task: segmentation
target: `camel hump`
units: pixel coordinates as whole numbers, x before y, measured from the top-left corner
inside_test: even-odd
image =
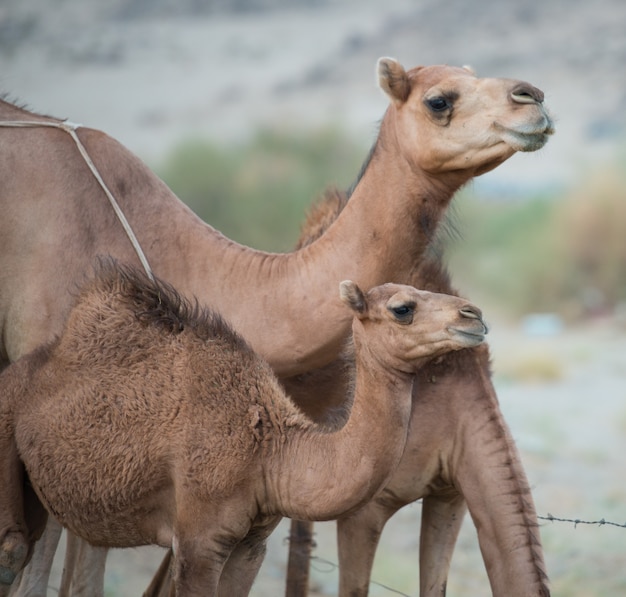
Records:
[[[94,336],[103,336],[115,327],[128,330],[151,329],[163,337],[179,335],[186,331],[203,341],[219,339],[236,350],[252,352],[247,343],[220,314],[206,307],[202,307],[196,299],[190,300],[182,296],[172,285],[157,277],[152,281],[140,268],[127,264],[123,264],[112,258],[104,258],[97,262],[93,276],[79,291],[76,303],[68,320],[68,336],[83,338],[87,336],[79,331],[89,328],[94,330]],[[114,340],[120,338],[118,333],[109,336]],[[78,331],[77,335],[72,334],[73,329]]]

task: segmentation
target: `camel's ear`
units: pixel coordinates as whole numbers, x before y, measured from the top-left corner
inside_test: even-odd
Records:
[[[408,98],[410,91],[410,82],[406,72],[399,62],[392,58],[386,58],[384,57],[379,59],[377,65],[378,83],[380,87],[394,103],[398,105],[404,103]]]
[[[472,66],[468,65],[463,65],[463,67],[462,68],[469,72],[471,74],[475,76],[476,76],[476,72]]]
[[[340,297],[343,302],[354,311],[357,316],[361,317],[365,315],[367,311],[367,303],[363,293],[357,284],[349,280],[345,280],[340,283]]]

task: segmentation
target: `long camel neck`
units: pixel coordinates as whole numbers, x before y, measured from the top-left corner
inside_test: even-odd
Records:
[[[391,281],[404,281],[417,264],[454,193],[466,179],[461,177],[445,184],[420,172],[415,172],[388,147],[394,141],[381,136],[369,162],[345,209],[322,237],[307,247],[289,254],[278,254],[256,251],[235,243],[198,221],[189,226],[187,215],[178,236],[184,247],[181,270],[185,272],[185,287],[201,300],[220,311],[261,355],[266,357],[279,376],[289,376],[324,365],[336,357],[348,333],[351,317],[338,298],[338,283],[348,277],[364,288]],[[168,218],[168,226],[176,225]]]
[[[463,395],[463,420],[460,426],[465,436],[458,439],[454,456],[455,483],[464,496],[470,513],[478,532],[478,538],[494,595],[548,597],[549,592],[534,503],[528,481],[512,436],[499,408],[494,388],[484,368],[478,363],[474,363],[476,370],[481,372],[482,378],[471,394]]]
[[[354,398],[349,418],[342,428],[331,431],[322,425],[311,424],[307,429],[291,428],[283,442],[275,449],[267,470],[268,503],[276,510],[272,513],[302,520],[325,520],[334,518],[366,503],[390,476],[401,458],[406,441],[411,409],[411,394],[414,381],[414,375],[391,371],[389,367],[383,367],[373,358],[358,358],[354,386]]]

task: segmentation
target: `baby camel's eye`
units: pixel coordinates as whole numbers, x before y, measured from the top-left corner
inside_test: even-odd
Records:
[[[450,104],[446,98],[441,96],[437,96],[429,99],[426,102],[430,109],[434,112],[441,112],[449,108]]]
[[[404,323],[410,323],[412,322],[415,309],[415,305],[410,303],[405,303],[403,304],[389,307],[389,310],[399,322]]]

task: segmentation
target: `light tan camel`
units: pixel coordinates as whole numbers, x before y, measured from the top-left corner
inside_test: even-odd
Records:
[[[335,292],[337,282],[350,277],[365,289],[389,280],[402,280],[411,272],[456,190],[475,176],[491,170],[517,151],[535,151],[545,144],[554,127],[542,103],[543,93],[527,83],[505,79],[478,78],[466,69],[443,66],[420,67],[405,71],[395,60],[381,59],[378,65],[379,84],[391,100],[376,141],[346,210],[320,240],[295,254],[269,254],[238,245],[196,218],[144,164],[111,138],[98,131],[80,127],[76,132],[129,220],[156,274],[174,284],[184,296],[195,296],[220,311],[282,377],[292,375],[323,365],[336,357],[349,328],[350,321]],[[97,255],[110,254],[122,261],[137,263],[137,256],[99,187],[66,132],[50,128],[16,129],[0,127],[0,325],[0,366],[4,366],[59,333],[71,305],[71,291],[85,276]],[[0,101],[0,123],[18,120],[53,121]],[[45,597],[49,562],[31,573],[27,592],[38,597]],[[103,594],[89,581],[88,597]],[[59,536],[51,531],[46,553]],[[93,561],[82,569],[97,570]],[[377,256],[354,260],[353,255]]]
[[[480,310],[461,298],[418,290],[405,285],[385,284],[363,293],[353,281],[340,284],[341,300],[353,313],[352,338],[355,354],[353,405],[347,423],[335,432],[306,418],[285,393],[271,369],[220,316],[187,303],[167,285],[152,282],[140,271],[106,263],[80,294],[60,338],[17,361],[0,375],[1,422],[0,545],[0,559],[14,563],[25,556],[31,523],[15,493],[25,483],[18,465],[21,458],[29,481],[48,512],[77,535],[97,546],[127,547],[151,544],[174,547],[176,595],[247,595],[264,552],[264,539],[283,516],[317,520],[333,519],[366,503],[388,478],[402,456],[410,417],[412,390],[416,372],[429,358],[482,343],[486,330]],[[0,579],[18,570],[0,566]]]
[[[494,597],[547,597],[549,592],[541,542],[532,495],[517,449],[500,409],[491,378],[488,346],[484,344],[477,348],[444,355],[424,365],[418,373],[407,443],[399,465],[381,492],[362,508],[338,520],[338,542],[340,566],[340,597],[364,597],[368,595],[370,576],[377,544],[386,522],[399,508],[423,498],[420,544],[420,597],[441,597],[445,594],[448,572],[455,544],[467,508],[477,528],[479,542]],[[343,404],[348,385],[345,362],[340,359],[323,368],[286,381],[287,390],[302,399],[298,402],[302,409],[320,423],[334,414],[340,424],[345,416]],[[308,593],[308,570],[313,523],[293,521],[291,535],[299,540],[290,544],[290,563],[286,597],[305,597]],[[330,190],[311,211],[302,229],[299,246],[303,246],[321,235],[348,203],[347,194]],[[436,250],[432,250],[407,282],[425,290],[448,294],[457,294]],[[323,402],[311,395],[304,401],[307,388],[314,389],[326,397]]]

